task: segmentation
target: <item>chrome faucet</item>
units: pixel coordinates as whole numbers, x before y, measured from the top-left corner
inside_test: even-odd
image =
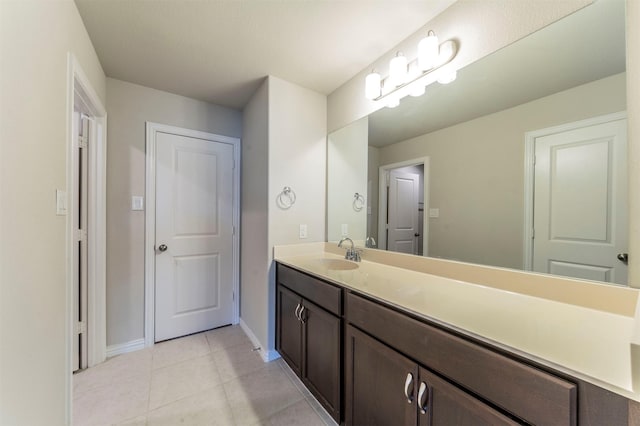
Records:
[[[376,246],[376,242],[374,238],[369,236],[369,237],[366,238],[365,243],[365,247],[370,248],[375,248]]]
[[[347,248],[345,255],[345,259],[357,262],[361,262],[361,255],[362,251],[355,248],[354,243],[352,239],[348,237],[344,237],[339,241],[338,246],[338,247],[342,248],[342,244],[346,241],[350,242],[351,246],[350,248]]]

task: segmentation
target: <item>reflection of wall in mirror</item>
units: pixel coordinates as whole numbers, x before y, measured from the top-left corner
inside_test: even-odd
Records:
[[[328,136],[327,157],[329,173],[327,179],[327,209],[329,213],[327,217],[327,240],[334,242],[339,240],[344,236],[349,236],[358,246],[363,246],[366,236],[366,228],[368,199],[366,171],[367,165],[367,159],[363,154],[367,151],[368,131],[368,119],[366,117],[352,124],[332,133]],[[364,198],[364,206],[359,203],[354,207],[354,193],[362,194]],[[346,235],[342,235],[345,224],[347,229]]]
[[[378,147],[368,146],[368,178],[368,199],[367,206],[368,210],[367,223],[367,236],[373,238],[377,245],[379,241],[378,228],[378,201],[379,195],[378,190],[379,176],[378,172],[379,162],[379,151]]]
[[[526,132],[625,110],[626,106],[626,75],[622,73],[564,91],[509,109],[391,145],[379,149],[379,164],[384,165],[424,156],[431,157],[430,182],[430,205],[440,208],[440,217],[429,221],[429,256],[521,269],[523,264],[524,170],[524,136]]]

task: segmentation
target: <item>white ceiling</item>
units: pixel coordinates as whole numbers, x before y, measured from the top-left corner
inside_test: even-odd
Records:
[[[238,109],[244,106],[265,76],[272,75],[324,94],[329,94],[452,4],[455,0],[173,0],[165,1],[138,0],[75,0],[90,37],[107,76],[209,102]]]

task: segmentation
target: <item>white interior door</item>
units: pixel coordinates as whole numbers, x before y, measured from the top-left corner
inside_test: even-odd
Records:
[[[233,145],[166,133],[158,132],[156,140],[157,146],[156,204],[155,321],[155,342],[193,333],[232,323],[233,319]]]
[[[420,177],[418,174],[402,172],[397,170],[391,170],[389,173],[388,208],[388,226],[387,249],[393,251],[414,254],[418,254],[417,245],[419,234],[419,201]]]
[[[627,284],[627,264],[618,259],[618,254],[627,252],[627,180],[626,155],[627,149],[626,120],[618,120],[600,124],[587,126],[535,139],[535,157],[533,268],[535,271],[600,281]]]

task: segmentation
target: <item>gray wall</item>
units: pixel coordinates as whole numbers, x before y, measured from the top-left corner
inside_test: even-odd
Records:
[[[440,208],[440,217],[429,220],[429,256],[460,260],[468,262],[521,269],[523,265],[524,189],[524,138],[526,132],[625,110],[626,106],[625,77],[623,73],[549,96],[512,108],[382,148],[379,152],[380,166],[424,156],[430,157],[429,186],[430,195],[429,208]]]
[[[145,122],[149,121],[228,136],[242,137],[242,113],[239,111],[109,78],[107,82],[108,142],[107,177],[107,346],[127,343],[144,337],[144,236],[145,228],[143,211],[131,211],[131,195],[145,195]]]
[[[243,191],[241,275],[241,319],[261,348],[261,355],[266,359],[277,356],[274,350],[275,322],[275,269],[272,262],[274,245],[324,241],[325,236],[326,162],[326,96],[274,77],[270,75],[245,108],[243,152]],[[276,198],[286,185],[295,191],[297,198],[295,204],[286,210],[276,207]],[[299,239],[299,224],[308,225],[308,239]]]
[[[68,108],[67,99],[68,52],[74,55],[101,101],[105,102],[105,75],[73,1],[38,2],[34,1],[0,1],[0,134],[0,285],[0,425],[69,425],[69,368],[67,332],[68,298],[67,292],[66,229],[67,217],[55,214],[55,189],[67,189]]]
[[[266,318],[268,310],[268,261],[269,257],[268,236],[268,127],[268,78],[263,83],[244,108],[242,152],[242,202],[241,229],[240,314],[243,322],[249,326],[255,337],[266,344],[267,328]]]

